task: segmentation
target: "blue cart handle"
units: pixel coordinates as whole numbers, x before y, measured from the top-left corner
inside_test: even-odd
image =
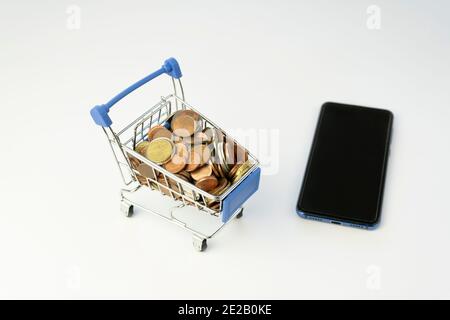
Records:
[[[104,127],[108,127],[112,125],[112,121],[108,114],[111,107],[132,92],[153,79],[165,73],[174,78],[177,79],[181,78],[182,74],[178,63],[175,58],[170,58],[165,60],[163,66],[159,69],[137,82],[130,86],[110,100],[108,103],[101,105],[96,106],[91,109],[90,113],[95,123],[100,126]]]

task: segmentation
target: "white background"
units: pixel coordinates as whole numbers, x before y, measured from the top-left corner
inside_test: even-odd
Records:
[[[449,207],[450,67],[450,5],[445,1],[109,1],[2,1],[0,13],[1,170],[0,191],[0,298],[8,298],[312,298],[450,298],[450,211]],[[247,203],[243,219],[232,223],[210,243],[205,254],[193,251],[190,234],[151,215],[137,212],[131,220],[123,217],[119,210],[120,177],[103,133],[92,121],[88,112],[93,105],[103,103],[125,87],[159,67],[167,56],[175,56],[180,62],[187,99],[225,129],[251,128],[279,131],[279,139],[269,158],[279,167],[276,174],[262,176],[260,190]],[[295,213],[295,206],[320,106],[327,100],[391,109],[395,115],[394,132],[380,229],[370,232],[302,220]],[[112,120],[129,121],[170,91],[168,79],[158,79],[113,109]],[[367,28],[367,8],[375,3],[381,10],[381,30]],[[72,3],[81,9],[80,29],[72,30],[67,9]]]

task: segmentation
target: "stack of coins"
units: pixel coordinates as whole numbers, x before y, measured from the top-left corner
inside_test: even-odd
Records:
[[[191,110],[180,110],[171,115],[165,124],[152,127],[148,131],[146,139],[135,146],[135,151],[175,175],[182,180],[190,183],[214,196],[220,196],[232,185],[238,182],[251,167],[252,163],[248,158],[248,152],[220,130],[212,127],[204,127],[204,121],[199,114]],[[130,163],[135,170],[139,172],[138,179],[141,184],[149,186],[148,180],[158,182],[160,187],[155,183],[149,185],[165,194],[179,199],[181,197],[172,191],[182,193],[193,200],[202,201],[193,197],[195,193],[191,190],[186,190],[177,183],[133,157],[130,157]],[[214,210],[220,210],[220,202],[206,199],[206,205]]]

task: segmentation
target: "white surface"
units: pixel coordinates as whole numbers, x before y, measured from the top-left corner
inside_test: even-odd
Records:
[[[449,1],[155,1],[54,1],[3,1],[0,13],[1,122],[2,148],[0,189],[2,200],[0,219],[0,298],[440,298],[450,298],[449,258],[450,232],[449,188],[450,84]],[[155,217],[139,213],[130,220],[120,215],[118,192],[121,180],[102,131],[92,123],[88,111],[93,105],[104,102],[137,79],[154,70],[169,55],[180,59],[187,99],[226,129],[247,128],[279,130],[279,144],[269,156],[280,164],[277,174],[262,176],[260,191],[248,201],[243,220],[233,222],[209,244],[207,253],[194,252],[189,234]],[[337,101],[390,109],[396,114],[381,228],[371,232],[306,221],[296,216],[294,209],[319,110],[324,101]],[[113,119],[130,120],[170,89],[167,81],[159,80],[111,111]],[[366,8],[374,3],[381,8],[381,30],[368,30]],[[81,29],[68,30],[66,8],[73,3],[81,8]]]

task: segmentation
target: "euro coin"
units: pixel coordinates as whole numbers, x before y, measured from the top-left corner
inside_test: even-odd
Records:
[[[234,177],[237,171],[242,165],[242,163],[237,163],[239,164],[235,164],[232,168],[229,173],[229,177],[232,178]]]
[[[218,185],[214,189],[210,191],[210,193],[216,196],[218,196],[222,194],[228,187],[230,185],[229,181],[225,178],[220,178],[219,181]]]
[[[168,162],[164,164],[164,168],[168,171],[172,173],[177,173],[181,171],[185,168],[186,164],[186,159],[183,157],[177,154],[175,154]]]
[[[158,164],[163,164],[167,162],[172,156],[174,152],[174,144],[170,139],[166,138],[156,138],[150,142],[146,150],[146,157],[150,160]]]
[[[196,152],[199,156],[200,154],[200,164],[201,166],[207,163],[210,159],[211,155],[211,151],[208,146],[204,145],[197,145],[193,147],[194,152]]]
[[[156,180],[156,176],[158,175],[158,171],[156,170],[154,170],[149,166],[146,164],[142,163],[138,166],[137,170],[141,175],[147,178],[151,179]]]
[[[147,148],[149,144],[149,142],[147,141],[143,141],[139,143],[135,146],[135,151],[140,154],[144,156]]]
[[[193,150],[191,150],[189,154],[188,160],[185,169],[187,172],[191,172],[197,169],[200,165],[201,157],[198,153]]]
[[[198,128],[198,122],[192,117],[188,115],[180,115],[180,116],[173,118],[171,123],[171,127],[173,131],[174,134],[178,136],[183,138],[192,136],[197,130]]]
[[[187,147],[184,143],[176,143],[175,146],[176,151],[175,152],[177,155],[187,160],[189,156],[189,151]]]
[[[208,176],[208,177],[203,178],[196,182],[195,185],[197,187],[203,190],[204,191],[208,192],[213,189],[218,185],[218,181],[216,177],[212,176]]]
[[[130,155],[128,155],[129,160],[131,167],[135,170],[137,170],[137,168],[140,164],[142,162],[136,158]]]
[[[248,159],[248,151],[244,148],[238,144],[236,142],[235,147],[235,153],[236,163],[243,163],[247,161]]]
[[[232,180],[232,182],[233,184],[239,181],[252,166],[253,165],[250,160],[248,160],[242,164],[237,170]]]
[[[212,169],[211,165],[205,165],[203,166],[198,168],[192,172],[191,173],[192,178],[197,181],[198,181],[204,178],[212,175]]]
[[[196,112],[192,110],[188,109],[183,109],[185,110],[180,110],[174,113],[173,117],[172,115],[172,120],[176,119],[178,117],[183,115],[187,115],[191,117],[195,120],[199,120],[201,119],[200,115]]]
[[[179,172],[177,175],[182,176],[184,177],[186,181],[190,182],[191,181],[191,177],[190,173],[184,170],[184,171]]]
[[[149,137],[149,141],[151,141],[157,138],[164,137],[170,139],[172,139],[172,132],[163,126],[159,126],[157,129],[152,132],[151,137],[150,139]]]

